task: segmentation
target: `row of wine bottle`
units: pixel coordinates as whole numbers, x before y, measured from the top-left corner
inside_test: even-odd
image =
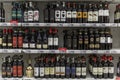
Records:
[[[29,78],[33,77],[38,78],[86,78],[87,73],[87,69],[92,77],[101,79],[104,78],[104,79],[109,78],[113,78],[115,73],[114,69],[113,56],[109,55],[103,55],[99,57],[97,57],[99,56],[94,54],[89,56],[88,65],[88,69],[87,66],[87,61],[85,56],[75,56],[61,55],[47,54],[45,55],[41,55],[34,58],[35,62],[33,66],[32,62],[33,62],[31,57],[29,54],[29,57],[27,61],[27,65],[25,67],[24,65],[24,60],[22,58],[24,57],[21,55],[14,55],[13,57],[7,56],[3,58],[2,66],[1,69],[2,77],[5,78],[13,78],[11,77],[18,78],[16,77],[21,78],[24,76],[27,76]],[[117,76],[120,76],[120,58],[119,61],[117,64]],[[25,71],[24,69],[25,68]]]

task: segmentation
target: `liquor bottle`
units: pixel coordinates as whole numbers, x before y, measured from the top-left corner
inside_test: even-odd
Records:
[[[22,48],[23,46],[23,34],[22,30],[19,30],[18,37],[18,48]]]
[[[39,10],[37,6],[37,3],[35,3],[34,8],[33,14],[33,18],[34,22],[39,22],[40,15]]]
[[[87,23],[88,19],[88,18],[87,5],[86,4],[82,5],[85,6],[83,8],[82,17],[83,15],[82,19],[83,17],[82,21],[83,23]]]
[[[3,31],[4,30],[0,29],[0,48],[2,48],[2,43]]]
[[[76,30],[73,31],[72,42],[72,49],[78,49],[78,43],[77,45],[78,39],[78,38]]]
[[[7,30],[5,29],[4,28],[3,32],[2,45],[3,48],[7,48]]]
[[[66,21],[66,10],[65,5],[66,7],[65,2],[62,2],[62,7],[61,12],[61,16],[60,20],[61,18],[60,22],[65,23]]]
[[[82,17],[83,19],[82,10],[81,4],[77,4],[80,6],[78,6],[77,15],[77,21],[78,23],[82,23]]]
[[[46,8],[44,10],[44,22],[46,23],[51,22],[49,20],[50,16],[49,7],[50,7],[49,2],[46,6]],[[54,13],[53,12],[53,14],[54,14]]]
[[[12,77],[12,65],[10,56],[9,56],[6,58],[7,62],[7,70],[6,68],[7,73],[7,77],[10,78]]]
[[[22,22],[23,20],[23,12],[21,4],[19,2],[17,9],[17,20],[18,22]]]
[[[48,45],[49,49],[53,49],[53,44],[54,46],[53,42],[54,44],[53,40],[54,42],[53,38],[54,40],[53,35],[53,31],[51,27],[49,30],[48,41]]]
[[[75,78],[76,72],[76,71],[75,58],[73,56],[71,59],[71,78]]]
[[[53,43],[54,49],[58,49],[59,45],[59,42],[58,31],[57,29],[54,29],[53,35],[54,35],[53,39]]]
[[[34,16],[33,3],[31,2],[29,2],[28,13],[28,22],[33,22],[34,20]]]
[[[14,78],[18,76],[17,73],[17,66],[18,60],[17,62],[18,57],[19,56],[15,55],[11,58],[13,59],[12,64],[12,71],[13,71],[12,75]]]
[[[13,42],[12,37],[12,29],[8,29],[8,40],[7,38],[8,45],[7,43],[8,48],[12,48],[13,47],[12,44],[12,40]]]
[[[99,18],[98,16],[99,20],[99,23],[103,23],[104,21],[103,17],[104,15],[103,5],[102,2],[100,2],[99,7]]]
[[[60,78],[60,56],[57,56],[56,59],[55,72],[55,76],[56,78]]]
[[[113,57],[112,56],[108,56],[108,67],[109,65],[108,70],[108,74],[109,72],[108,77],[112,79],[114,78],[114,66],[113,61],[112,63]]]
[[[77,12],[76,7],[76,3],[73,3],[73,7],[72,11],[71,15],[72,13],[72,23],[76,23],[77,21]]]
[[[24,15],[23,19],[24,17],[24,22],[28,22],[28,3],[26,1],[25,6]]]
[[[60,62],[61,63],[60,65],[61,67],[60,66],[61,76],[59,77],[64,78],[65,78],[65,56],[62,56]]]
[[[83,50],[83,32],[82,31],[84,30],[80,29],[79,31],[78,38],[78,49]]]
[[[16,30],[14,30],[12,39],[13,41],[12,42],[13,48],[17,48],[18,44],[18,37],[17,39],[18,35],[18,31]]]
[[[48,49],[48,39],[47,34],[44,30],[44,32],[43,35],[44,33],[43,38],[43,49]]]
[[[18,78],[22,78],[24,74],[24,63],[22,59],[23,57],[21,54],[18,58],[17,67],[17,72]]]
[[[40,69],[39,74],[40,78],[44,78],[45,72],[44,62],[43,59],[45,58],[41,57],[39,59],[40,63],[39,61],[39,71]]]
[[[11,14],[12,16],[12,20],[15,21],[17,20],[17,3],[12,3],[13,6]]]
[[[55,58],[53,57],[51,57],[50,66],[50,78],[54,78],[55,76]]]
[[[39,77],[39,70],[40,72],[39,67],[39,63],[38,58],[39,57],[35,58],[34,71],[34,77],[37,78]]]
[[[37,39],[36,48],[38,49],[42,49],[42,39],[43,41],[42,36],[42,30],[39,30],[38,32]]]
[[[88,50],[89,46],[89,45],[88,32],[86,28],[84,31],[84,49],[87,50]]]
[[[114,23],[119,23],[119,5],[116,5],[116,9],[114,13]]]
[[[86,68],[86,58],[83,56],[81,56],[82,61],[81,64],[81,76],[82,78],[86,78],[87,71]]]
[[[33,70],[31,58],[29,55],[28,64],[26,68],[26,77],[30,78],[33,77]]]
[[[92,23],[93,21],[93,13],[92,4],[90,2],[88,12],[88,23]]]
[[[48,58],[49,57],[45,58],[45,74],[44,72],[45,76],[44,74],[45,78],[49,78],[50,74],[50,63]]]
[[[0,6],[0,18],[1,16],[0,22],[5,22],[5,10],[3,6],[3,3],[1,1]]]
[[[66,62],[65,72],[65,76],[66,78],[70,78],[71,74],[71,69],[70,65],[71,67],[70,62],[70,57],[67,57]]]
[[[117,76],[120,77],[120,58],[119,56],[119,60],[117,64]]]
[[[98,12],[97,4],[92,5],[94,6],[93,9],[93,21],[94,23],[98,23],[98,16],[99,10]]]
[[[23,42],[23,48],[28,49],[29,47],[29,42],[28,38],[29,40],[28,34],[28,30],[27,29],[23,32],[25,32]]]
[[[103,17],[104,23],[109,23],[109,15],[110,17],[109,11],[108,5],[109,7],[109,5],[106,1],[104,4],[104,8],[103,12],[104,16]]]
[[[104,66],[103,71],[103,78],[108,78],[108,67],[107,56],[105,55],[104,59],[104,63],[103,68]]]
[[[67,5],[66,16],[66,21],[67,23],[71,23],[72,14],[71,9],[71,5],[68,1]]]
[[[93,65],[92,69],[93,67],[93,71],[92,71],[94,79],[95,78],[97,78],[98,72],[97,60],[95,56],[94,60]]]
[[[36,47],[35,35],[35,31],[36,30],[32,29],[31,37],[29,45],[30,48],[35,49]]]
[[[94,42],[95,42],[94,38],[94,34],[93,29],[90,29],[89,32],[90,36],[89,37],[89,49],[93,50],[94,48]]]
[[[48,9],[49,10],[49,15],[48,16],[46,16],[46,19],[48,17],[50,20],[49,19],[50,23],[54,23],[55,22],[55,10],[54,10],[54,5],[53,4],[50,5],[50,8]],[[49,16],[49,17],[48,16]]]
[[[100,49],[100,37],[99,33],[97,29],[95,29],[95,36],[94,34],[95,40],[94,38],[95,42],[94,47],[96,50]]]
[[[2,58],[2,67],[1,65],[2,73],[2,78],[6,78],[7,76],[7,68],[6,70],[7,67],[6,58]]]
[[[81,78],[82,72],[82,66],[80,57],[78,56],[76,59],[76,78]]]
[[[60,21],[61,16],[61,12],[59,8],[59,4],[57,2],[55,10],[55,22],[59,23]]]
[[[106,46],[105,44],[106,48],[104,49],[109,49],[107,50],[112,49],[112,36],[110,30],[111,29],[106,29],[105,34],[106,42]]]
[[[67,49],[71,49],[72,47],[72,38],[71,33],[72,32],[68,31],[66,33],[66,37],[65,41],[66,39],[65,44]]]
[[[98,69],[97,67],[98,71],[98,76],[97,76],[100,80],[102,78],[103,74],[103,69],[102,60],[101,59],[97,59],[99,60],[98,63]]]
[[[104,30],[103,28],[100,32],[100,48],[101,50],[105,50],[105,37]]]

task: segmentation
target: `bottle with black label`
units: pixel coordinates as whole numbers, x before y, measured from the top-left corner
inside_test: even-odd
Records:
[[[77,57],[76,60],[76,78],[81,78],[82,72],[82,67],[81,64],[82,66],[80,58],[81,57]]]
[[[31,2],[29,2],[28,13],[28,22],[33,22],[34,20],[34,16],[33,3]]]
[[[103,17],[104,23],[109,23],[109,19],[110,13],[109,15],[109,10],[108,6],[109,6],[108,2],[105,2],[104,4],[104,8],[103,12],[104,16]]]
[[[23,48],[28,49],[29,47],[29,41],[28,30],[27,29],[23,32],[25,32],[24,35],[23,44]]]
[[[76,72],[76,71],[75,58],[73,56],[71,59],[71,78],[75,78]]]
[[[87,71],[86,64],[86,58],[83,56],[81,56],[81,61],[82,59],[81,64],[81,76],[82,78],[86,78]]]
[[[8,29],[8,40],[7,38],[8,42],[7,40],[8,43],[7,44],[8,48],[12,48],[12,29]]]
[[[39,30],[38,33],[37,38],[36,42],[37,40],[36,47],[38,49],[42,49],[42,39],[43,41],[42,36],[42,30]]]
[[[50,17],[48,17],[50,19],[50,23],[54,23],[55,21],[55,13],[54,4],[51,4],[49,10],[48,8],[49,12],[48,11],[49,15],[45,15]],[[47,17],[45,18],[47,19]],[[47,11],[46,10],[46,12],[47,12]]]
[[[78,43],[77,45],[78,40],[77,33],[75,29],[72,33],[73,34],[72,37],[72,49],[78,49]]]
[[[44,67],[45,71],[45,76],[44,74],[45,78],[49,78],[50,76],[50,62],[48,56],[45,60],[45,69]]]
[[[61,12],[59,7],[60,7],[58,3],[56,4],[55,13],[55,22],[59,23],[60,21],[61,16]]]
[[[13,6],[11,14],[12,16],[12,20],[15,21],[17,20],[17,3],[12,3]]]
[[[30,41],[29,46],[31,49],[35,49],[36,47],[35,35],[35,31],[36,30],[32,29],[31,37]]]
[[[56,59],[55,72],[55,76],[56,78],[60,78],[60,68],[61,70],[60,63],[60,56],[57,56]]]
[[[60,67],[61,65],[60,70],[61,74],[61,78],[65,78],[65,56],[62,56],[60,61],[61,61]]]
[[[93,7],[93,21],[94,23],[98,23],[98,13],[99,13],[98,9],[97,4],[94,4]]]
[[[56,58],[52,57],[50,63],[50,78],[54,78],[55,76],[55,59]]]
[[[87,5],[85,4],[83,5],[82,18],[83,18],[82,21],[83,23],[87,23],[88,19],[88,18]]]
[[[62,2],[62,7],[61,12],[61,16],[60,20],[61,18],[60,22],[65,23],[66,21],[66,10],[65,5],[66,7],[65,2]]]
[[[101,30],[100,31],[100,48],[101,50],[105,50],[105,38],[104,29],[103,29]]]
[[[39,57],[35,58],[34,71],[34,77],[37,78],[39,77],[39,70],[40,72],[39,67],[39,63],[38,58]]]
[[[6,78],[7,76],[7,68],[6,70],[7,67],[6,58],[2,58],[2,66],[1,67],[2,71],[1,75],[2,73],[2,78]]]
[[[86,28],[84,31],[84,49],[87,50],[89,49],[89,38],[88,40],[89,36],[88,38],[88,32]]]
[[[43,34],[43,49],[48,49],[48,39],[46,31],[44,31]]]
[[[120,77],[120,56],[117,64],[117,76]]]
[[[2,41],[3,31],[4,30],[0,29],[0,48],[2,48]]]
[[[66,17],[66,21],[67,23],[71,23],[72,14],[71,9],[72,11],[71,7],[71,3],[69,1],[67,4]]]
[[[7,72],[7,77],[10,78],[12,77],[12,65],[10,56],[9,56],[5,59],[7,59],[7,68],[6,66],[7,70],[6,68]]]
[[[94,47],[96,50],[100,49],[100,36],[98,30],[99,29],[95,29],[95,33],[94,38],[95,36],[94,41],[95,39]]]
[[[92,23],[93,21],[93,13],[92,4],[90,2],[88,12],[88,23]]]
[[[25,5],[24,14],[23,13],[24,17],[23,15],[24,22],[28,22],[28,3],[26,1]]]
[[[41,57],[43,56],[39,57],[39,71],[40,69],[39,73],[39,77],[42,78],[43,78],[45,74],[44,61],[43,59],[45,58]]]
[[[82,50],[83,48],[83,31],[82,33],[83,29],[81,29],[79,30],[78,39],[78,49]]]
[[[81,4],[78,4],[77,17],[77,21],[78,23],[82,23],[82,17],[83,19],[82,10]]]
[[[2,45],[3,48],[7,48],[7,30],[5,29],[4,28],[3,32]]]
[[[59,45],[59,39],[58,35],[58,31],[55,27],[53,34],[54,34],[53,41],[53,43],[54,49],[58,49]]]
[[[49,21],[50,15],[49,9],[50,7],[49,2],[46,6],[46,8],[44,10],[44,22],[47,23],[51,21]],[[54,13],[53,12],[53,14],[54,14]]]
[[[93,50],[94,48],[94,42],[95,42],[94,38],[94,34],[93,29],[90,29],[89,32],[90,36],[89,37],[89,49]]]
[[[49,49],[53,49],[53,44],[54,46],[53,42],[54,44],[53,40],[54,42],[53,38],[54,40],[53,35],[53,31],[51,27],[49,30],[48,41],[48,45]]]
[[[76,23],[77,21],[77,12],[76,7],[76,3],[73,3],[72,7],[73,5],[72,14],[72,23]]]
[[[35,22],[39,22],[40,15],[39,10],[36,2],[34,6],[33,16],[34,18],[33,17],[34,21]]]
[[[18,4],[17,11],[17,20],[18,22],[22,22],[23,20],[23,12],[21,4]]]
[[[104,21],[103,17],[104,15],[103,4],[104,3],[100,2],[99,7],[99,12],[98,10],[99,14],[98,13],[99,17],[98,15],[99,20],[99,23],[103,23]]]
[[[65,76],[66,78],[70,78],[71,74],[70,76],[71,73],[70,71],[71,71],[70,63],[70,59],[71,58],[67,57],[66,62],[65,72]]]
[[[1,19],[0,17],[0,22],[5,22],[5,10],[3,6],[3,3],[1,1],[0,6],[0,15]]]

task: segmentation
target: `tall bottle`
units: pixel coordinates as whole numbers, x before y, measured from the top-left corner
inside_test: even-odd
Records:
[[[6,58],[2,58],[2,66],[1,67],[2,71],[1,75],[2,73],[2,78],[6,78],[7,76],[7,72],[6,65],[7,67]]]
[[[60,22],[61,14],[60,8],[58,7],[60,7],[58,3],[56,4],[55,13],[55,22]]]
[[[104,15],[103,5],[102,2],[100,2],[99,7],[99,18],[98,16],[99,20],[99,23],[103,23],[104,21],[103,17]]]
[[[108,6],[110,5],[106,2],[104,4],[104,10],[103,15],[104,13],[103,20],[104,18],[104,23],[109,23],[109,17],[110,15]]]
[[[59,45],[59,42],[58,31],[57,29],[54,29],[53,35],[54,33],[53,42],[54,49],[58,49]]]
[[[49,10],[48,15],[46,15],[46,19],[48,16],[50,23],[54,23],[55,21],[55,11],[54,6],[55,5],[51,4],[49,9],[47,11]],[[47,13],[46,12],[46,14],[47,14]]]
[[[44,10],[44,22],[47,23],[51,21],[49,21],[50,15],[49,8],[50,6],[51,5],[47,4],[45,9]],[[54,14],[54,13],[53,12],[53,14]]]
[[[71,9],[71,5],[68,1],[67,5],[67,9],[66,16],[66,21],[67,23],[71,23],[72,14]]]
[[[18,22],[22,22],[23,20],[23,12],[21,4],[19,2],[17,9],[17,18]]]
[[[103,68],[104,66],[103,71],[103,78],[108,78],[108,73],[109,73],[108,69],[109,71],[109,66],[107,60],[107,56],[105,56],[104,59],[104,63]]]
[[[78,43],[77,45],[78,39],[76,30],[73,31],[72,42],[72,49],[78,49]]]
[[[0,48],[2,48],[2,42],[3,30],[1,28],[0,33]]]
[[[99,60],[98,63],[98,69],[97,67],[98,71],[98,77],[100,80],[103,76],[103,67],[102,60],[101,59],[97,59]]]
[[[13,77],[17,77],[18,76],[17,71],[17,67],[18,59],[17,61],[18,57],[19,56],[15,55],[11,58],[13,59],[12,64],[12,71],[13,71],[12,75]]]
[[[69,32],[68,30],[65,36],[66,37],[65,41],[67,42],[65,42],[66,48],[71,49],[72,47],[72,38],[70,30]]]
[[[24,48],[28,49],[29,47],[29,41],[28,30],[27,29],[23,32],[25,32],[23,42],[23,48]]]
[[[17,39],[18,35],[18,31],[16,30],[14,30],[12,39],[13,41],[12,42],[13,48],[17,48],[18,44],[18,37]]]
[[[77,4],[80,6],[78,6],[77,15],[77,21],[78,23],[82,23],[82,17],[83,19],[82,10],[81,4]]]
[[[55,77],[58,78],[60,77],[60,56],[57,56],[56,58],[55,71]]]
[[[48,39],[47,34],[44,30],[43,35],[44,33],[43,38],[43,49],[48,49]]]
[[[40,63],[39,61],[39,68],[40,72],[39,70],[39,76],[40,78],[44,78],[45,76],[45,69],[44,60],[43,59],[45,58],[41,57],[39,59]]]
[[[34,22],[39,22],[40,16],[39,10],[37,4],[35,3],[34,7],[35,5],[33,13],[33,18]]]
[[[54,40],[53,36],[53,32],[52,28],[50,29],[49,30],[48,41],[48,45],[49,49],[53,49],[53,40],[54,42],[53,38]]]
[[[83,41],[84,43],[83,38],[83,34],[82,29],[79,30],[78,39],[78,49],[82,50],[83,48],[84,50],[83,45]]]
[[[61,65],[60,69],[61,73],[61,78],[65,78],[65,56],[62,56],[60,62],[61,60],[61,64],[59,65]]]
[[[13,6],[11,14],[12,16],[12,20],[16,21],[17,19],[17,3],[12,3]]]
[[[8,37],[7,41],[8,43],[7,44],[8,48],[12,48],[12,29],[8,29]]]
[[[96,50],[100,49],[100,37],[99,33],[97,29],[95,29],[95,36],[94,34],[95,38],[95,42],[94,46]]]
[[[120,56],[117,64],[117,76],[120,77]]]
[[[82,66],[81,61],[79,55],[76,59],[76,76],[77,78],[81,78],[82,72]]]
[[[42,40],[42,34],[41,36],[42,33],[40,29],[38,32],[37,39],[36,48],[38,49],[42,49],[43,45],[42,47],[43,44],[42,43],[43,38]]]
[[[33,3],[31,2],[29,2],[28,13],[28,22],[33,22],[34,20],[34,14]]]
[[[88,18],[87,5],[85,4],[84,3],[83,7],[84,5],[82,14],[83,18],[82,21],[83,23],[87,23],[88,19]]]
[[[86,58],[83,56],[81,56],[82,61],[81,64],[81,76],[82,78],[86,78],[87,72],[86,62]]]
[[[75,59],[73,56],[71,59],[71,78],[75,78],[76,74],[76,70]]]
[[[97,61],[96,57],[92,60],[94,60],[93,64],[92,67],[93,65],[92,70],[93,76],[96,80],[98,74],[98,70]]]
[[[89,49],[93,50],[94,48],[94,41],[95,43],[94,38],[94,34],[93,29],[90,29],[89,34],[90,34],[89,39]]]
[[[48,58],[49,57],[45,58],[45,78],[49,78],[50,74],[50,63]]]
[[[12,65],[10,56],[8,56],[7,59],[7,77],[10,78],[12,77]]]
[[[88,23],[92,23],[93,21],[93,13],[92,4],[90,2],[88,12]]]
[[[100,49],[104,50],[105,48],[105,37],[104,30],[103,28],[100,32]]]
[[[71,74],[70,76],[71,72],[71,68],[70,65],[71,67],[70,62],[70,57],[67,57],[66,62],[65,72],[65,76],[66,78],[70,78]]]
[[[7,48],[7,30],[5,29],[4,28],[3,32],[2,45],[3,48]]]
[[[39,70],[40,72],[39,67],[39,63],[38,58],[39,57],[35,58],[34,71],[34,77],[37,78],[39,77]]]
[[[76,7],[76,3],[73,3],[72,16],[72,23],[76,23],[77,21],[77,12]]]
[[[66,21],[66,7],[65,2],[62,3],[61,16],[61,21],[59,22],[65,23]]]
[[[98,23],[98,13],[99,13],[98,9],[97,4],[92,5],[94,6],[93,9],[93,21],[94,23]]]
[[[50,66],[50,78],[54,78],[55,76],[55,58],[53,57],[51,57]]]
[[[24,22],[28,22],[28,3],[26,1],[25,5],[24,16],[24,18],[23,16]]]
[[[84,33],[84,49],[87,50],[88,50],[89,46],[89,41],[88,36],[88,32],[85,28]]]
[[[0,6],[0,15],[1,19],[0,17],[0,22],[5,22],[5,10],[3,6],[3,3],[1,1]]]
[[[22,30],[19,30],[18,37],[18,48],[22,48],[23,46],[23,34]]]

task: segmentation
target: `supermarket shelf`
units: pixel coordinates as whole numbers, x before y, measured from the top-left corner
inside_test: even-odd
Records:
[[[0,26],[4,27],[5,26],[10,26],[8,27],[13,26],[21,26],[23,24],[21,23],[9,23],[3,22],[5,23],[0,23]]]
[[[20,49],[0,49],[0,53],[21,53],[22,50]]]

